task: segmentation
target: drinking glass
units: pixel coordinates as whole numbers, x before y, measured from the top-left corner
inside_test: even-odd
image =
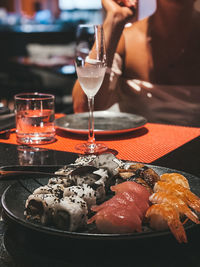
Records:
[[[16,126],[16,132],[17,142],[21,144],[29,144],[29,145],[50,143],[55,141],[55,129],[54,125],[55,115],[55,99],[54,95],[41,93],[21,93],[14,96],[15,102]]]
[[[88,100],[89,117],[88,126],[88,139],[87,143],[77,144],[76,149],[87,154],[95,154],[100,153],[108,149],[104,144],[95,142],[94,125],[94,118],[93,114],[94,106],[94,98],[100,88],[103,81],[106,69],[106,55],[104,38],[103,29],[102,25],[86,25],[82,24],[78,26],[77,34],[76,58],[75,62],[78,79],[82,89],[87,96]]]

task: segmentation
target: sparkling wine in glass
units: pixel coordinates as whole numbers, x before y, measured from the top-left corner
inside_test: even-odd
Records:
[[[101,86],[103,81],[106,69],[106,56],[105,45],[104,40],[103,29],[102,25],[86,25],[82,24],[78,26],[77,33],[76,59],[75,66],[76,64],[76,70],[79,82],[84,92],[87,96],[88,100],[89,118],[88,125],[88,139],[87,143],[79,144],[75,148],[86,154],[98,154],[108,149],[104,144],[95,142],[94,125],[94,118],[93,114],[94,106],[94,98]]]

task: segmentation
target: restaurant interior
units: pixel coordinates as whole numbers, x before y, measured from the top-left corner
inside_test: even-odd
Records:
[[[76,113],[73,106],[72,91],[77,79],[77,73],[75,63],[77,40],[76,35],[78,24],[102,24],[105,18],[101,0],[0,0],[0,195],[1,199],[0,210],[0,267],[150,267],[200,267],[199,247],[200,231],[200,120],[199,107],[194,112],[195,121],[185,120],[179,124],[168,122],[150,121],[142,114],[130,114],[126,112],[104,111],[95,112],[94,127],[88,121],[88,113]],[[40,143],[31,136],[28,142],[19,136],[18,104],[20,109],[23,101],[28,99],[13,98],[18,93],[37,93],[55,96],[55,114],[49,116],[49,122],[56,125],[51,128],[53,140]],[[139,0],[136,20],[142,20],[156,11],[156,0]],[[136,97],[143,86],[149,90],[145,96],[147,101],[142,105],[144,110],[153,93],[150,81],[141,83],[135,78]],[[192,110],[200,97],[199,86],[196,86],[193,102],[189,103]],[[161,203],[154,199],[158,193],[171,195]],[[90,150],[82,151],[78,150],[78,146],[90,143]],[[200,0],[195,0],[195,9],[200,13]],[[101,152],[94,150],[96,143],[104,146]],[[178,0],[159,0],[170,5]],[[190,100],[190,95],[187,91],[183,97]],[[161,113],[170,116],[162,106]],[[183,109],[184,101],[177,104]],[[28,129],[25,122],[21,130]],[[162,101],[163,95],[157,95],[158,99]],[[108,200],[118,199],[107,205]],[[162,189],[162,183],[166,184],[166,188]],[[127,188],[119,187],[126,183]],[[46,121],[40,123],[41,129]],[[126,230],[126,218],[129,223]],[[39,99],[41,106],[44,99]],[[136,98],[135,105],[140,105]],[[172,110],[177,110],[173,105]]]
[[[0,2],[0,32],[1,36],[0,49],[1,56],[0,77],[1,101],[11,100],[15,93],[33,91],[38,91],[56,94],[56,108],[58,112],[72,112],[71,96],[71,92],[75,78],[76,78],[73,59],[74,55],[75,34],[76,26],[80,23],[100,23],[102,18],[100,1],[84,1],[84,6],[82,1],[61,1],[41,0],[37,1],[33,0],[8,0]]]
[[[75,41],[75,34],[77,25],[81,23],[96,24],[102,23],[103,16],[101,2],[100,0],[87,1],[49,0],[0,0],[0,32],[1,36],[0,49],[1,56],[0,75],[1,103],[9,104],[12,110],[12,103],[10,103],[15,93],[33,91],[37,91],[56,94],[56,112],[73,113],[71,93],[76,76],[74,65]],[[150,0],[148,5],[144,4],[144,0],[141,3],[141,17],[152,13],[155,8],[155,0]]]

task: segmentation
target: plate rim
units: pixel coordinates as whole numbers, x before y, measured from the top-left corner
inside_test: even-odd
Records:
[[[147,238],[163,236],[171,234],[172,235],[171,231],[168,229],[161,231],[145,231],[138,233],[137,232],[125,234],[101,234],[97,233],[77,232],[73,232],[62,230],[56,228],[50,227],[29,221],[24,218],[20,218],[15,215],[12,211],[10,211],[6,205],[5,200],[6,195],[10,188],[14,187],[19,182],[17,182],[8,186],[2,195],[1,200],[2,206],[6,216],[13,221],[29,229],[36,231],[45,233],[50,235],[63,237],[67,238],[91,240],[128,240],[143,239]],[[161,166],[150,164],[144,164],[147,166],[160,169],[160,170],[165,169],[171,172],[178,172],[184,175],[189,176],[196,179],[200,179],[198,176],[179,170]],[[189,224],[184,227],[186,231],[193,227],[197,225],[189,220]],[[136,163],[142,163],[140,162],[131,161],[131,162]]]
[[[137,130],[145,126],[148,121],[146,118],[141,115],[128,113],[124,112],[118,112],[110,111],[104,110],[106,111],[94,111],[94,117],[96,113],[97,114],[103,113],[102,114],[102,115],[108,113],[115,114],[117,113],[122,114],[128,116],[135,116],[139,117],[144,120],[143,121],[141,124],[136,127],[126,128],[128,129],[110,130],[104,130],[94,129],[95,134],[100,135],[101,135],[121,134]],[[83,115],[87,115],[89,113],[87,112],[84,112],[80,113],[75,113],[63,116],[55,120],[55,124],[56,128],[69,132],[77,134],[81,134],[84,135],[88,134],[88,130],[86,129],[78,129],[67,127],[63,127],[57,124],[60,120],[61,121],[70,116],[75,116],[79,114]]]

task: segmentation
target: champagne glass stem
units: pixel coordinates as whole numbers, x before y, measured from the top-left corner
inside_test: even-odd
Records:
[[[94,118],[93,114],[94,106],[94,97],[88,97],[88,102],[89,114],[88,129],[89,127],[88,138],[88,142],[91,143],[95,143],[94,128]]]

